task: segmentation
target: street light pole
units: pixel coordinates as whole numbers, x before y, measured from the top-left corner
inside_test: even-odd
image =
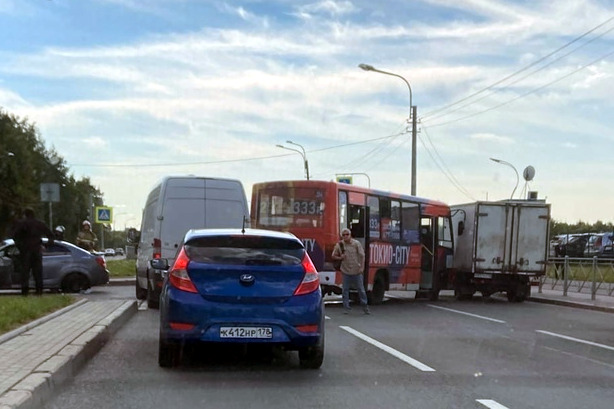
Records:
[[[396,77],[404,81],[408,87],[409,93],[409,110],[408,123],[411,122],[412,132],[412,146],[411,169],[411,195],[416,196],[416,157],[417,145],[416,141],[417,135],[417,110],[416,106],[413,106],[412,99],[412,91],[410,83],[405,78],[400,75],[393,73],[377,69],[370,65],[366,64],[359,64],[359,68],[364,69],[362,70],[376,72]]]
[[[304,164],[304,168],[306,177],[306,180],[310,180],[309,171],[308,161],[307,159],[305,150],[302,145],[293,142],[287,139],[286,143],[298,146],[301,150],[300,151],[296,149],[287,147],[279,144],[275,145],[280,148],[293,151],[298,153],[302,156]]]
[[[492,161],[509,166],[513,169],[516,175],[516,184],[512,192],[510,199],[513,199],[513,197],[518,186],[519,182],[519,175],[515,167],[510,163],[503,160],[492,158],[489,159]]]

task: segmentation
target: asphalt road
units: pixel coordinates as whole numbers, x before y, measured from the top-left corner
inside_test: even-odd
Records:
[[[515,305],[502,298],[461,302],[444,297],[438,302],[390,299],[384,305],[372,307],[372,315],[366,317],[356,308],[351,315],[343,315],[339,303],[329,303],[326,309],[326,352],[324,364],[320,370],[300,370],[296,353],[258,349],[220,348],[188,353],[188,362],[182,367],[170,370],[158,368],[157,361],[158,311],[142,310],[129,321],[71,383],[48,401],[45,408],[162,408],[169,407],[202,408],[480,408],[612,408],[614,403],[614,318],[612,314],[527,302]],[[132,287],[101,288],[87,296],[95,297],[132,298],[134,291]]]

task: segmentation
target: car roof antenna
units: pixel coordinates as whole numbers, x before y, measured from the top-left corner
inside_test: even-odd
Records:
[[[244,234],[245,232],[245,226],[247,218],[244,214],[243,219],[242,230],[240,231]]]

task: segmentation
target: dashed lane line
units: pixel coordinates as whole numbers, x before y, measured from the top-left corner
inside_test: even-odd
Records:
[[[614,351],[614,347],[585,340],[568,336],[547,331],[541,330],[536,330],[536,332],[556,337],[572,341],[589,345],[605,349],[612,351]]]
[[[420,370],[426,372],[434,372],[434,369],[392,348],[362,333],[350,327],[346,326],[340,326],[340,328],[359,338],[384,351]]]
[[[473,317],[498,323],[505,323],[505,321],[492,318],[479,315],[466,312],[443,307],[435,305],[429,304],[427,304],[429,307],[443,310]]]
[[[481,404],[491,409],[509,409],[505,406],[504,406],[493,400],[487,399],[477,399],[476,401]]]

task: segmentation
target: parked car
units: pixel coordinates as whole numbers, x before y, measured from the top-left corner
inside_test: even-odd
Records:
[[[115,255],[123,256],[125,253],[124,254],[124,249],[120,247],[119,247],[115,249]]]
[[[107,256],[115,256],[115,250],[112,248],[107,248],[106,250],[105,248],[104,255]]]
[[[583,257],[584,255],[586,244],[591,236],[590,232],[585,234],[575,234],[571,235],[567,241],[559,243],[556,248],[556,256],[561,257],[567,256],[572,257]]]
[[[79,292],[88,289],[92,286],[108,284],[109,280],[109,275],[104,257],[95,255],[68,242],[57,240],[50,246],[46,238],[43,241],[44,250],[43,255],[43,289],[60,290],[64,292]],[[0,247],[0,288],[21,288],[20,279],[21,266],[19,260],[19,251],[12,239],[4,241]],[[34,287],[33,277],[30,286]]]
[[[184,344],[231,343],[279,345],[289,350],[298,350],[300,365],[304,368],[320,368],[324,355],[324,319],[323,302],[318,274],[301,241],[292,234],[254,229],[202,229],[188,231],[170,270],[165,274],[160,302],[159,366],[170,367],[180,364]],[[168,270],[168,259],[150,259],[151,268]]]
[[[614,257],[613,245],[614,233],[600,233],[598,234],[593,234],[589,239],[586,244],[584,255],[586,257],[607,257],[609,258]]]

